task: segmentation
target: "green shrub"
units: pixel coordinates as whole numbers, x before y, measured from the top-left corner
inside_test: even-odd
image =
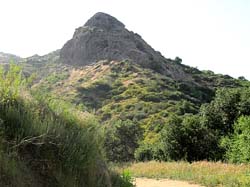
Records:
[[[159,160],[165,160],[166,158],[166,154],[165,154],[161,143],[159,142],[154,142],[153,144],[143,143],[136,149],[135,154],[135,158],[137,161],[141,161],[146,162],[144,161]]]
[[[209,129],[200,123],[200,117],[193,115],[187,115],[183,117],[172,116],[168,119],[167,123],[161,132],[161,139],[163,151],[166,156],[164,159],[167,160],[181,160],[194,161],[208,159],[216,159],[216,152],[220,150],[217,144],[216,144],[218,140],[215,132]]]
[[[234,126],[234,133],[232,137],[228,139],[224,140],[227,141],[228,149],[226,155],[227,159],[232,162],[237,163],[250,163],[250,116],[245,116],[247,117],[241,116],[237,121]]]
[[[7,102],[14,99],[19,95],[21,87],[24,82],[24,80],[22,80],[22,72],[20,67],[15,65],[12,63],[11,62],[9,69],[9,71],[5,71],[3,66],[0,66],[0,101],[3,102]]]
[[[125,170],[120,174],[122,175],[114,174],[112,175],[113,187],[135,187],[134,183],[133,185],[134,181],[134,178],[132,176],[130,171],[129,170]]]
[[[153,147],[151,145],[147,144],[143,144],[139,146],[140,147],[136,149],[135,154],[135,159],[138,161],[148,161],[153,160]]]
[[[123,187],[134,187],[134,186],[133,184],[134,180],[132,176],[130,171],[128,170],[124,170],[122,173],[121,178],[123,179],[124,183],[122,186]]]
[[[48,78],[47,76],[45,80],[49,82],[48,83],[52,85],[58,82],[67,78],[68,78],[69,74],[65,72],[63,73],[59,74],[61,73],[54,73],[48,76]]]
[[[126,162],[134,159],[134,152],[135,150],[138,146],[138,142],[141,135],[141,130],[139,126],[133,122],[129,120],[124,121],[118,120],[113,123],[107,126],[105,136],[105,147],[108,159],[113,162]]]

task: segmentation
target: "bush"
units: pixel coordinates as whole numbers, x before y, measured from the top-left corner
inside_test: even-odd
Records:
[[[193,115],[188,115],[183,117],[171,116],[165,126],[161,132],[161,139],[163,151],[165,155],[164,160],[181,160],[194,161],[208,159],[216,159],[217,155],[216,154],[219,148],[216,143],[217,143],[217,138],[216,133],[204,126],[200,122],[200,117]]]
[[[151,145],[147,144],[142,144],[137,150],[136,148],[135,155],[135,159],[138,161],[148,161],[153,160],[153,147]]]
[[[133,185],[134,179],[132,176],[130,171],[129,170],[126,170],[122,171],[121,176],[117,175],[119,174],[113,174],[112,176],[113,186],[116,187],[135,187],[135,185]]]
[[[233,125],[234,121],[237,117],[238,112],[237,108],[236,108],[239,102],[240,97],[239,93],[233,92],[235,91],[231,92],[228,90],[219,90],[216,95],[216,97],[214,101],[207,107],[203,110],[205,118],[207,117],[206,121],[206,125],[210,128],[215,129],[217,129],[223,134],[221,135],[230,133],[233,129],[232,125]]]
[[[227,139],[225,139],[223,140],[228,142],[224,142],[224,145],[228,145],[228,149],[226,155],[227,159],[232,162],[237,163],[250,163],[250,116],[245,116],[247,117],[241,116],[237,121],[234,126],[234,133],[232,137]]]
[[[228,142],[231,142],[231,140],[229,141],[226,139],[230,139],[231,135],[235,132],[235,126],[236,122],[240,116],[245,115],[250,115],[250,92],[249,88],[242,88],[240,89],[221,89],[216,92],[216,96],[214,100],[209,104],[204,105],[200,108],[200,112],[201,120],[202,125],[209,129],[209,132],[216,132],[215,136],[218,141],[213,143],[217,145],[216,155],[215,159],[222,159],[232,157],[227,155],[231,152],[232,147],[229,147]],[[238,159],[241,160],[240,156]],[[225,154],[227,150],[227,154]]]
[[[129,120],[124,121],[118,120],[112,124],[108,125],[106,129],[105,142],[105,147],[108,159],[113,162],[126,162],[130,161],[134,159],[134,152],[135,150],[138,146],[138,142],[141,135],[141,130],[139,126],[133,122]]]
[[[18,66],[13,65],[15,64],[10,64],[9,71],[6,72],[3,67],[4,66],[0,66],[0,96],[1,102],[6,102],[14,99],[19,95],[21,86],[24,82],[23,78],[22,80],[22,75],[21,68]]]
[[[144,143],[142,145],[141,144],[137,150],[136,148],[135,154],[135,158],[137,161],[141,161],[146,162],[144,161],[159,160],[165,160],[166,158],[166,156],[163,150],[162,145],[160,142],[156,141],[156,142],[152,144]]]

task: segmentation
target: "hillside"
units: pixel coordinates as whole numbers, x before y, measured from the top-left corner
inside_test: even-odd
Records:
[[[14,61],[17,62],[21,60],[21,57],[19,57],[15,55],[7,53],[0,52],[0,64],[6,64],[10,62],[10,61]]]
[[[130,121],[142,130],[138,138],[140,140],[144,139],[152,143],[155,139],[167,120],[169,115],[173,114],[182,115],[189,113],[194,114],[198,113],[200,105],[211,101],[215,94],[216,88],[229,87],[239,87],[244,84],[239,80],[236,80],[226,76],[212,74],[211,72],[203,72],[183,65],[187,71],[194,71],[189,75],[194,79],[191,81],[181,82],[165,76],[150,69],[146,69],[136,64],[126,61],[117,62],[117,61],[102,61],[86,67],[77,68],[73,67],[64,67],[63,71],[55,72],[50,75],[32,87],[35,90],[43,90],[43,92],[48,92],[64,100],[69,101],[80,106],[85,111],[93,112],[104,125],[112,126],[114,122],[121,120],[124,121]],[[130,158],[133,158],[133,151]],[[137,140],[133,143],[137,144]],[[116,153],[121,157],[120,153]],[[133,145],[136,147],[139,145]]]
[[[132,185],[128,180],[109,169],[104,155],[102,138],[103,133],[98,122],[93,115],[79,110],[72,104],[59,100],[48,100],[46,93],[42,94],[31,95],[29,89],[30,81],[23,76],[21,68],[14,64],[10,64],[7,71],[2,65],[0,69],[0,121],[0,187],[57,187],[61,186],[70,187],[74,186],[78,187],[127,187]]]
[[[182,60],[178,57],[173,60],[165,58],[146,43],[139,35],[127,30],[124,25],[115,18],[103,13],[98,13],[91,17],[83,27],[76,29],[73,38],[66,43],[61,50],[43,57],[32,58],[26,59],[25,63],[32,67],[39,67],[37,74],[40,81],[32,87],[34,91],[42,90],[42,92],[50,94],[80,106],[81,110],[93,113],[106,128],[109,135],[107,137],[112,136],[116,137],[120,140],[106,140],[107,153],[110,160],[114,161],[134,159],[134,154],[138,147],[145,144],[151,145],[159,141],[160,132],[168,120],[169,116],[174,114],[180,116],[188,114],[197,114],[201,105],[209,102],[214,98],[216,90],[220,88],[233,88],[244,87],[248,81],[238,80],[226,75],[215,74],[211,71],[201,71],[195,68],[182,64]],[[132,126],[127,129],[127,135],[131,138],[129,143],[127,137],[121,138],[117,129],[124,125]],[[125,145],[123,149],[115,150],[116,144]]]
[[[35,95],[39,92],[48,94],[48,98],[58,98],[76,105],[81,111],[87,111],[95,115],[98,120],[106,130],[105,146],[108,158],[112,161],[127,161],[135,159],[135,153],[146,147],[151,150],[154,145],[159,144],[164,129],[172,115],[182,116],[199,114],[201,105],[211,102],[215,96],[216,90],[223,88],[241,88],[248,87],[249,82],[245,80],[235,79],[227,75],[215,74],[211,71],[201,71],[195,68],[182,64],[182,60],[178,57],[174,60],[163,57],[160,53],[156,51],[149,45],[137,34],[126,29],[125,25],[115,18],[105,13],[97,13],[84,24],[84,26],[77,28],[72,38],[61,49],[44,56],[37,55],[24,59],[19,60],[24,67],[24,72],[26,76],[36,73],[36,78],[33,83],[32,87],[32,91]]]

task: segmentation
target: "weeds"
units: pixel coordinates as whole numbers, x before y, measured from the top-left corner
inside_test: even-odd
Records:
[[[250,187],[250,165],[248,164],[234,165],[236,164],[229,164],[218,162],[209,162],[204,161],[200,162],[195,162],[191,163],[183,162],[153,162],[137,163],[126,166],[126,170],[132,171],[134,177],[162,178],[165,178],[177,180],[182,180],[194,182],[208,187]],[[121,173],[125,169],[116,169]]]
[[[124,170],[122,173],[121,177],[124,181],[124,187],[134,187],[133,182],[134,182],[134,178],[132,176],[130,171],[128,170]]]
[[[100,126],[93,116],[78,111],[63,101],[46,97],[46,95],[35,98],[23,91],[24,88],[21,73],[21,69],[11,64],[8,73],[1,69],[0,74],[0,166],[0,186],[38,186],[55,187],[59,186],[70,187],[124,187],[119,185],[114,185],[109,171],[105,162],[102,147],[102,134]],[[129,184],[128,178],[124,179],[118,175],[119,181]]]

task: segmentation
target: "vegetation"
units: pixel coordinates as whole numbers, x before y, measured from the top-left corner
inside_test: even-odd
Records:
[[[234,126],[234,132],[232,136],[228,138],[228,137],[224,139],[224,142],[223,142],[227,149],[226,156],[227,159],[232,162],[237,163],[250,163],[250,135],[250,116],[247,117],[243,116],[237,120],[237,121]]]
[[[91,187],[105,186],[109,187],[114,186],[126,187],[121,185],[123,181],[129,184],[129,180],[121,178],[117,175],[109,171],[104,159],[102,139],[102,133],[96,120],[89,114],[78,111],[62,101],[49,98],[45,101],[43,96],[34,98],[29,93],[25,91],[24,86],[27,81],[23,79],[21,69],[17,66],[11,64],[8,73],[1,68],[0,75],[0,99],[0,161],[1,165],[0,176],[0,186],[72,186]],[[120,182],[115,185],[116,181],[122,181]]]
[[[134,158],[134,149],[138,147],[138,140],[140,136],[140,130],[139,130],[137,125],[135,125],[132,121],[126,120],[128,121],[122,121],[121,120],[114,122],[114,123],[112,127],[107,127],[106,132],[106,138],[105,145],[107,152],[106,152],[109,159],[113,161],[114,162],[127,162]]]
[[[195,161],[208,159],[209,160],[213,159],[215,154],[219,152],[219,148],[217,142],[218,137],[210,130],[204,125],[200,121],[200,117],[195,115],[188,115],[184,117],[180,117],[174,116],[169,118],[169,120],[161,132],[161,137],[162,151],[165,156],[162,160],[173,160],[177,161],[180,160]]]
[[[43,92],[58,96],[67,101],[73,103],[84,111],[94,112],[98,120],[105,128],[104,145],[109,161],[118,162],[130,161],[135,159],[140,161],[151,160],[179,160],[196,161],[205,159],[208,160],[229,160],[227,152],[229,145],[224,139],[231,138],[234,131],[234,123],[241,115],[249,115],[249,111],[248,99],[250,94],[248,90],[249,82],[242,79],[234,79],[228,76],[218,75],[210,71],[206,71],[202,72],[195,68],[189,67],[177,62],[177,66],[191,76],[185,80],[176,80],[172,77],[160,74],[127,61],[119,62],[113,62],[106,61],[97,63],[85,69],[67,69],[67,73],[63,71],[57,71],[53,76],[57,83],[51,83],[51,77],[43,79],[40,83],[33,86],[33,90],[43,90]]]
[[[111,171],[105,160],[112,162],[148,161],[152,160],[165,161],[187,161],[193,164],[182,163],[187,169],[183,175],[176,171],[176,178],[195,181],[210,186],[215,186],[219,184],[230,186],[226,181],[227,177],[231,177],[233,186],[247,186],[248,175],[242,175],[232,178],[230,172],[221,178],[211,177],[201,177],[196,169],[192,170],[191,175],[187,174],[188,168],[201,164],[197,161],[205,160],[212,161],[212,163],[201,162],[206,166],[221,168],[219,163],[213,165],[213,161],[218,161],[249,164],[250,160],[249,154],[250,148],[249,130],[250,120],[250,83],[244,79],[234,79],[228,76],[217,75],[209,71],[202,72],[196,69],[174,62],[183,69],[190,76],[184,81],[160,74],[127,61],[119,62],[111,62],[105,61],[90,66],[85,69],[68,67],[53,63],[45,64],[52,69],[46,72],[42,68],[34,80],[26,78],[32,73],[22,72],[18,66],[10,65],[8,72],[1,68],[0,75],[0,156],[1,170],[0,177],[1,185],[40,186],[101,186],[128,187],[132,185],[133,179],[128,171],[118,174]],[[174,174],[163,174],[158,176],[175,178]],[[235,165],[227,165],[233,168],[239,168]],[[27,91],[27,86],[31,87],[31,92]]]
[[[64,48],[43,56],[35,55],[25,59],[2,53],[0,61],[5,66],[0,69],[0,186],[33,186],[114,187],[133,187],[133,178],[130,169],[135,176],[160,177],[188,180],[203,184],[207,186],[250,186],[249,170],[250,158],[250,82],[241,76],[235,79],[227,75],[216,74],[211,71],[201,71],[183,64],[181,58],[177,57],[173,60],[164,58],[161,54],[155,51],[136,35],[126,31],[120,36],[115,28],[113,35],[104,41],[105,46],[97,46],[102,43],[95,40],[92,46],[84,46],[90,41],[84,30],[84,35],[78,33]],[[133,164],[118,173],[112,170],[111,165],[116,164],[135,161],[144,163]],[[114,57],[119,59],[123,57],[131,59],[120,61],[105,60],[94,62],[102,56]],[[104,33],[104,37],[109,36],[108,32],[102,32],[99,28],[88,29],[89,35],[93,32],[97,34]],[[15,59],[23,68],[7,62],[11,58]],[[82,61],[81,57],[85,57],[86,63],[77,63],[72,59]],[[118,48],[126,48],[132,46],[126,53]],[[88,54],[79,54],[85,47]],[[76,38],[76,46],[71,46]],[[72,53],[77,46],[78,52]],[[97,49],[98,54],[91,56]],[[145,162],[154,160],[160,162]],[[71,54],[66,56],[67,50]],[[101,48],[106,49],[100,53]],[[123,39],[127,40],[124,44]]]
[[[189,163],[185,162],[160,162],[150,161],[152,162],[138,163],[129,165],[122,167],[117,168],[117,171],[121,172],[125,169],[126,170],[130,170],[134,177],[162,178],[165,178],[177,180],[181,180],[188,181],[200,184],[209,187],[216,187],[220,186],[227,187],[246,187],[250,186],[250,164],[233,165],[235,164],[227,164],[219,162],[205,162],[207,161]]]
[[[135,155],[137,160],[141,161],[154,159],[167,161],[172,160],[178,161],[179,160],[193,161],[206,160],[216,161],[221,160],[226,160],[239,163],[244,162],[249,162],[249,117],[250,113],[249,108],[249,99],[250,95],[249,88],[242,88],[240,89],[221,89],[217,91],[216,96],[211,103],[202,105],[198,114],[186,114],[182,116],[170,115],[167,120],[166,120],[162,129],[159,133],[160,135],[158,139],[154,142],[153,149],[148,146],[148,149],[138,149]]]

